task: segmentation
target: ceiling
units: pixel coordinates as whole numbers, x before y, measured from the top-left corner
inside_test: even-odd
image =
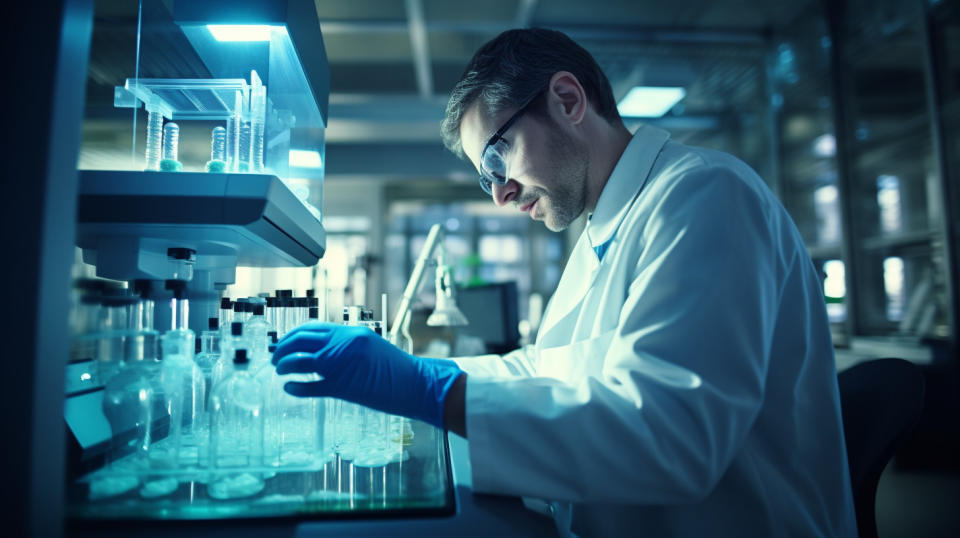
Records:
[[[784,3],[765,0],[595,0],[588,2],[569,0],[487,0],[483,2],[438,0],[314,0],[331,69],[330,117],[326,134],[327,177],[331,180],[360,176],[393,179],[451,178],[473,186],[473,170],[443,149],[438,131],[447,97],[475,50],[502,31],[513,27],[540,26],[562,30],[593,53],[609,77],[619,99],[635,84],[685,86],[688,96],[667,116],[651,121],[670,130],[676,139],[723,148],[761,116],[769,102],[765,64],[773,46],[772,36],[811,10],[820,10],[820,2],[805,0]],[[88,83],[88,108],[84,134],[90,152],[108,151],[115,139],[128,139],[130,135],[116,135],[115,122],[129,122],[129,117],[112,107],[113,89],[135,70],[137,2],[126,0],[98,0]],[[172,43],[153,47],[155,54],[142,53],[140,68],[159,74],[203,70],[195,54]]]

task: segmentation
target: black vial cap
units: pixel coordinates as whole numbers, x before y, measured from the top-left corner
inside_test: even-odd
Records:
[[[349,318],[349,312],[347,307],[344,307],[343,310],[343,321],[346,322],[350,321]]]
[[[165,289],[173,291],[173,296],[177,299],[182,299],[186,297],[186,286],[187,282],[182,280],[165,280]]]
[[[278,342],[278,332],[276,331],[268,331],[267,335],[271,342],[275,344]]]
[[[235,313],[241,313],[245,312],[245,302],[240,302],[242,301],[238,299],[237,301],[233,303],[233,309]]]
[[[277,345],[278,344],[274,343],[268,345],[268,352],[273,353],[276,351]]]
[[[194,353],[198,355],[201,351],[202,347],[201,338],[197,337],[196,339],[195,337],[195,349]]]
[[[231,327],[231,336],[242,336],[243,332],[243,322],[232,322]]]
[[[146,279],[137,279],[133,281],[133,289],[140,297],[145,299],[149,297],[151,291],[153,286],[153,281]]]
[[[247,356],[247,349],[236,349],[233,361],[234,364],[246,364],[250,361]]]
[[[227,310],[229,310],[233,308],[233,304],[229,297],[225,297],[220,299],[220,309]]]
[[[308,307],[318,307],[318,298],[314,297],[308,297]]]
[[[306,292],[306,297],[310,298],[315,297],[315,290],[313,289],[308,289]]]
[[[209,330],[214,331],[219,330],[219,318],[215,317],[212,317],[208,318],[208,328]]]
[[[308,313],[309,320],[310,319],[318,320],[319,318],[319,308],[317,307],[310,307]]]
[[[258,316],[263,316],[265,311],[265,305],[260,303],[252,305],[252,307],[253,315]]]
[[[266,297],[265,300],[266,307],[271,308],[275,307],[276,303],[275,298],[273,297]]]
[[[294,297],[293,296],[293,290],[288,289],[284,290],[280,290],[281,292],[281,297],[290,298]]]
[[[306,308],[307,306],[307,298],[305,297],[299,297],[295,299],[296,303],[295,307]]]

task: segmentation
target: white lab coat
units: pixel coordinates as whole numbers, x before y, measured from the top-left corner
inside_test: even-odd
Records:
[[[469,376],[466,387],[466,422],[474,491],[548,499],[560,533],[593,536],[856,536],[856,527],[843,439],[834,359],[820,279],[788,214],[750,167],[726,154],[673,143],[664,131],[646,125],[637,131],[609,178],[595,210],[575,247],[545,314],[535,346],[505,355],[456,359]]]

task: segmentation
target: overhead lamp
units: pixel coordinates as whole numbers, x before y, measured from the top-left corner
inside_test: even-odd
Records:
[[[686,93],[685,89],[681,87],[661,87],[635,86],[627,94],[618,104],[618,111],[622,117],[661,117],[674,107],[677,103],[685,97]]]

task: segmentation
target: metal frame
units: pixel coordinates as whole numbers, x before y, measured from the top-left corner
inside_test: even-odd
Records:
[[[4,316],[4,341],[11,343],[10,352],[0,367],[3,383],[0,398],[5,414],[0,431],[4,447],[4,533],[10,536],[59,536],[62,532],[66,445],[63,412],[65,379],[64,370],[68,355],[68,317],[77,189],[77,163],[93,17],[92,0],[62,0],[54,2],[28,2],[14,6],[19,31],[6,34],[5,43],[13,53],[4,55],[3,70],[16,75],[3,89],[4,102],[11,104],[3,121],[17,132],[0,144],[4,165],[4,245],[8,252],[6,301],[10,315]]]
[[[846,100],[851,84],[848,71],[841,68],[844,63],[842,32],[844,21],[843,15],[844,3],[830,0],[823,0],[829,37],[831,41],[831,98],[834,104],[833,109],[836,138],[837,184],[840,205],[842,229],[841,251],[845,266],[847,315],[845,324],[848,339],[862,332],[859,322],[861,310],[857,285],[858,281],[859,256],[855,247],[855,227],[852,170],[852,155],[848,135],[853,132],[846,111]]]
[[[954,224],[956,216],[955,209],[950,202],[953,200],[950,182],[951,172],[945,149],[945,136],[941,113],[943,101],[938,80],[938,48],[934,42],[934,36],[931,30],[931,14],[924,0],[916,0],[917,5],[920,10],[921,33],[924,51],[924,78],[930,124],[932,151],[940,188],[941,233],[943,237],[947,277],[946,282],[948,302],[948,322],[952,352],[956,355],[958,338],[960,338],[960,297],[958,293],[958,280],[960,276],[956,249],[958,238]]]

